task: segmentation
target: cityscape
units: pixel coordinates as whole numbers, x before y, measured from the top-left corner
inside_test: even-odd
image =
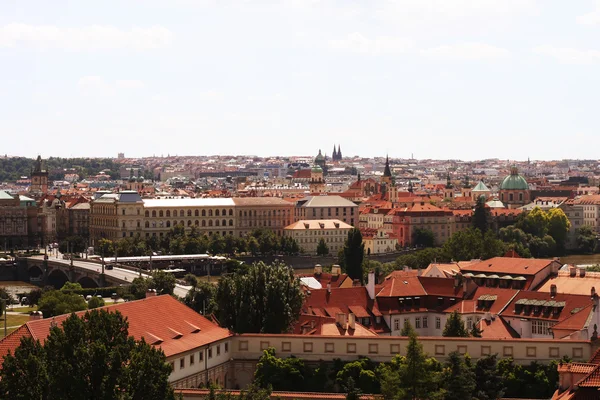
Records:
[[[600,164],[597,125],[600,1],[518,0],[183,0],[29,1],[0,1],[0,387],[0,399],[95,400],[600,400]]]

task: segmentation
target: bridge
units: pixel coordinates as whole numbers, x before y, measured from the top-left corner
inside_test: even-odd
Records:
[[[149,274],[133,267],[117,266],[110,270],[105,268],[103,272],[101,262],[95,261],[74,259],[73,261],[66,259],[49,257],[46,261],[43,256],[27,257],[27,269],[32,282],[41,282],[58,287],[62,286],[65,282],[78,282],[85,288],[126,285],[131,283],[132,280],[140,276],[148,278]],[[191,287],[179,284],[177,284],[173,293],[180,297],[185,297]]]

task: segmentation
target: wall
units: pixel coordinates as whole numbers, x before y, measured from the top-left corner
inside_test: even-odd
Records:
[[[167,361],[173,364],[173,371],[169,377],[169,381],[176,387],[189,387],[193,386],[197,387],[201,383],[206,384],[207,380],[223,385],[227,369],[226,363],[230,360],[232,351],[232,344],[230,339],[226,339],[221,341],[212,343],[209,345],[200,347],[188,352],[169,357]],[[194,364],[190,365],[192,354],[194,357]],[[217,348],[219,348],[220,354],[217,356]],[[183,368],[181,368],[181,360],[183,360]],[[202,352],[202,360],[200,355]]]

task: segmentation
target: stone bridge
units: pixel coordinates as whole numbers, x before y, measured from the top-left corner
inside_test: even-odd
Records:
[[[27,261],[27,271],[31,282],[57,287],[61,287],[67,282],[80,283],[83,288],[89,288],[111,286],[116,286],[131,283],[124,279],[102,273],[102,269],[101,264],[91,265],[84,267],[51,260],[46,261],[38,259],[29,258]]]

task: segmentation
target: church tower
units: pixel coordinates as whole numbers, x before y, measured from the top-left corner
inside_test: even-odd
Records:
[[[461,190],[463,198],[464,197],[472,197],[471,195],[472,189],[471,185],[469,181],[469,177],[470,176],[466,175],[464,184]]]
[[[450,173],[448,173],[447,176],[447,182],[444,191],[444,199],[452,199],[454,196],[454,188],[452,182],[451,183]]]
[[[338,151],[337,153],[338,161],[341,161],[343,157],[342,154],[341,149],[341,145],[338,144]]]
[[[389,158],[387,155],[385,165],[383,176],[381,180],[382,183],[391,186],[392,182],[392,177],[391,170],[389,164]]]
[[[31,173],[31,182],[30,191],[43,194],[46,194],[48,189],[48,172],[44,167],[40,154],[38,156]]]

